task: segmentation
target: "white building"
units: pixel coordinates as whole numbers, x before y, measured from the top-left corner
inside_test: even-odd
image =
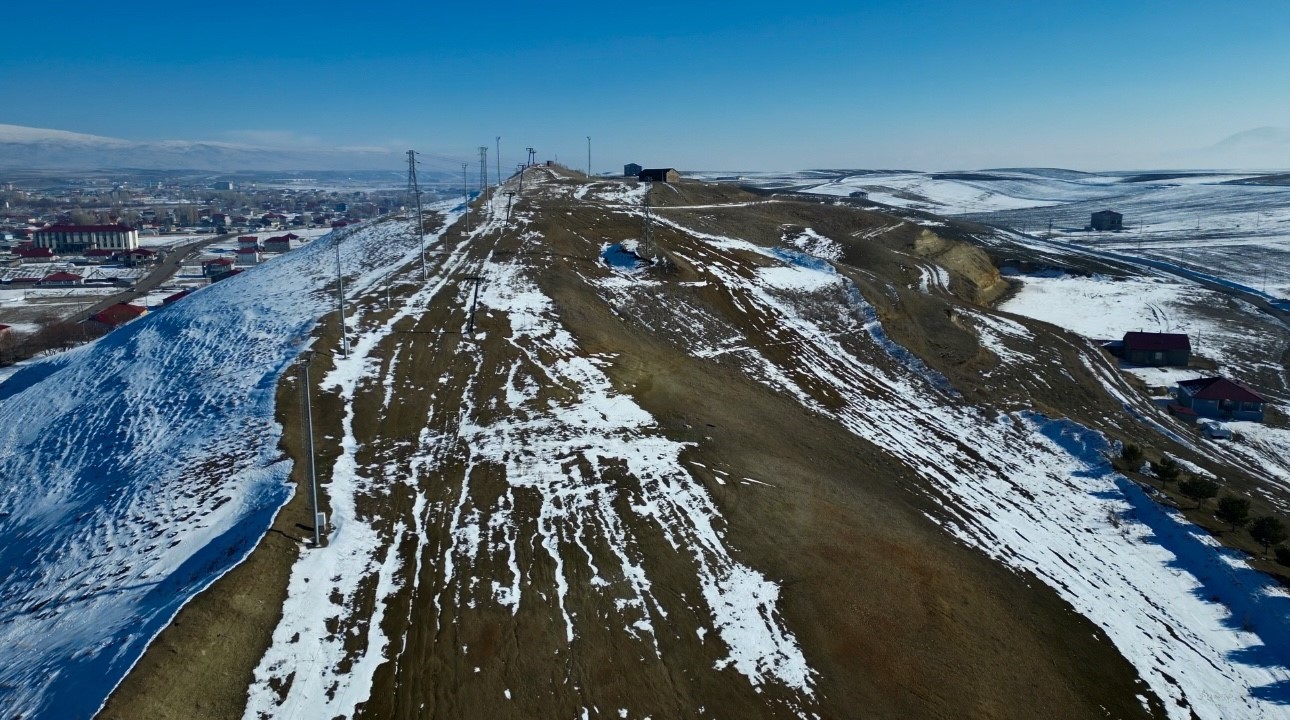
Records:
[[[76,253],[91,249],[107,249],[125,252],[139,248],[138,231],[127,226],[119,225],[54,225],[36,230],[33,234],[33,243],[35,247],[46,248],[62,253]]]
[[[235,265],[244,267],[258,265],[262,260],[261,252],[258,247],[239,247],[236,251],[236,258]]]

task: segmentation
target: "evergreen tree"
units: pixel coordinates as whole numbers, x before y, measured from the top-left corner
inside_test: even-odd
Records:
[[[1181,472],[1178,462],[1167,456],[1163,456],[1159,462],[1151,462],[1150,466],[1153,473],[1160,479],[1162,483],[1167,484],[1178,479]]]
[[[1267,516],[1254,519],[1250,524],[1249,531],[1252,538],[1259,544],[1263,546],[1264,556],[1268,549],[1285,541],[1287,537],[1287,531],[1282,521],[1274,517]]]
[[[1207,500],[1216,496],[1219,488],[1217,484],[1204,478],[1196,477],[1192,477],[1180,482],[1179,489],[1185,496],[1197,502],[1197,509]]]
[[[1246,498],[1229,495],[1224,495],[1219,501],[1215,515],[1217,519],[1229,525],[1232,530],[1245,526],[1249,521],[1250,501]]]
[[[1144,459],[1144,455],[1140,446],[1136,444],[1130,443],[1124,445],[1121,452],[1121,457],[1128,469],[1135,471],[1139,470]]]

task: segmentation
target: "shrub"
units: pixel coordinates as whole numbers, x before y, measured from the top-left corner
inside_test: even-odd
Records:
[[[1283,546],[1278,546],[1275,551],[1275,556],[1278,563],[1282,565],[1290,566],[1290,548]]]

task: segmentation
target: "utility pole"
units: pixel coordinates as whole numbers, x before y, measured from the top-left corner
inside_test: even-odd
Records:
[[[311,490],[312,508],[314,520],[314,547],[321,547],[321,530],[326,521],[323,515],[319,512],[311,403],[311,391],[309,375],[309,366],[314,352],[306,350],[302,356],[302,361],[298,364],[302,393],[303,419],[305,451],[307,458],[307,467]]]
[[[495,156],[497,180],[500,186],[502,182],[500,171],[500,136],[496,136],[495,140],[496,144],[496,151]]]
[[[592,165],[591,158],[591,136],[587,136],[587,153],[588,157],[587,168],[587,175],[590,180],[592,173],[591,169]]]
[[[349,348],[347,334],[343,282],[343,277],[341,261],[340,242],[342,238],[338,236],[335,246],[338,278],[337,294],[340,319],[339,329],[340,329],[342,344],[342,357],[348,358]]]
[[[469,204],[469,190],[467,174],[468,163],[462,163],[463,171],[463,193],[465,200],[465,215],[466,233],[470,234],[470,218],[469,213],[470,209]]]
[[[417,180],[415,150],[407,151],[409,165],[408,180],[408,192],[416,198],[416,217],[414,227],[415,234],[419,240],[421,248],[420,259],[423,283],[429,278],[426,266],[424,231],[421,200],[421,194]]]
[[[488,150],[487,146],[479,146],[479,150],[481,167],[481,195],[487,192],[486,158]]]
[[[473,281],[474,285],[472,299],[468,319],[467,334],[473,338],[475,319],[475,315],[477,304],[480,282],[483,278],[477,275],[463,277],[464,280]]]
[[[508,201],[506,215],[506,223],[509,224],[511,215],[511,209],[513,198],[516,193],[513,191],[509,191],[505,194],[508,196]]]
[[[523,163],[517,164],[517,171],[519,175],[520,180],[519,185],[519,192],[522,193],[525,167],[526,166]]]

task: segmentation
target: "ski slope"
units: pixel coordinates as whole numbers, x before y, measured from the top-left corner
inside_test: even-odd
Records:
[[[277,447],[282,428],[274,421],[274,393],[278,379],[307,344],[316,319],[333,308],[338,246],[348,288],[357,293],[417,253],[407,224],[390,222],[337,232],[148,315],[91,344],[28,366],[0,386],[0,537],[2,621],[0,625],[0,716],[58,720],[91,717],[156,635],[188,600],[243,559],[254,546],[293,491],[287,481],[291,464]]]

